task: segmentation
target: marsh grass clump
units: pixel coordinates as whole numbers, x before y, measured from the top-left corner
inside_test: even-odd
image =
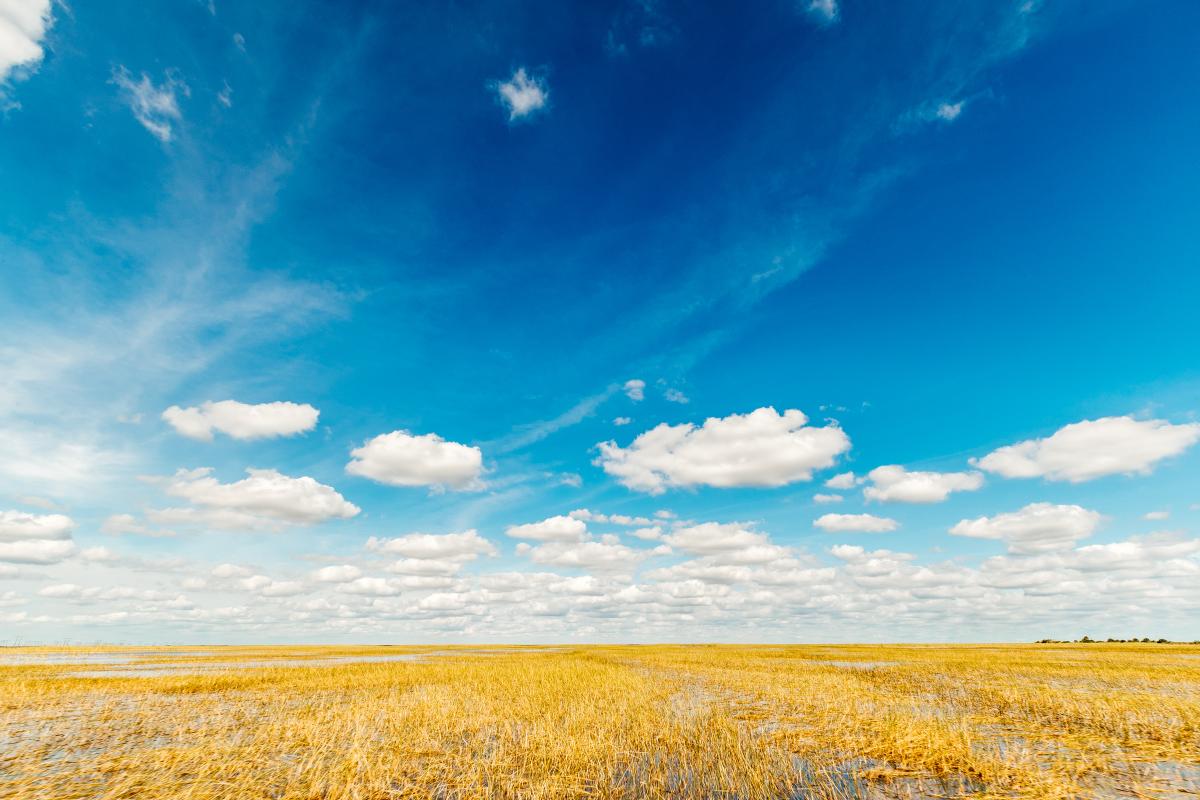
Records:
[[[32,658],[0,667],[0,797],[17,800],[119,798],[390,800],[394,798],[830,798],[945,797],[1063,798],[1110,797],[1186,798],[1200,787],[1200,647],[1096,643],[1022,646],[596,646],[547,650],[350,647],[164,649],[97,666]],[[413,656],[413,660],[370,660],[384,654]]]

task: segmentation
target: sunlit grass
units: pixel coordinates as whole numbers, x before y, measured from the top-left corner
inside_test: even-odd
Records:
[[[0,797],[9,798],[515,798],[726,798],[986,796],[1044,798],[1101,797],[1194,797],[1200,785],[1200,647],[1152,644],[1017,646],[595,646],[547,650],[515,648],[349,647],[134,649],[135,663],[121,665],[31,664],[0,666]],[[423,660],[295,666],[297,658],[387,657],[425,653]],[[165,672],[128,677],[76,677],[155,667]],[[65,651],[6,649],[0,659]]]

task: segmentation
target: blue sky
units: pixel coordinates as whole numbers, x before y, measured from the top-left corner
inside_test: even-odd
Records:
[[[1199,209],[1200,64],[1193,41],[1200,8],[1185,2],[766,2],[749,7],[645,0],[576,4],[478,2],[444,9],[391,4],[71,3],[0,1],[0,513],[0,616],[6,641],[927,641],[1130,635],[1200,639]]]

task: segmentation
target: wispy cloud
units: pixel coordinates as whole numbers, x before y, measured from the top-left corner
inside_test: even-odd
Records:
[[[190,88],[172,71],[167,71],[162,84],[156,84],[144,71],[136,81],[127,68],[121,65],[113,71],[112,81],[120,88],[123,98],[140,124],[163,143],[172,140],[173,126],[182,119],[177,94],[190,95]]]

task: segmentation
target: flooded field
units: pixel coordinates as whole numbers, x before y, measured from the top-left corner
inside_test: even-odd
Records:
[[[885,798],[890,797],[1195,798],[1200,786],[1200,646],[1095,644],[1019,646],[609,646],[553,648],[313,647],[0,649],[0,798],[93,798],[360,798]]]

